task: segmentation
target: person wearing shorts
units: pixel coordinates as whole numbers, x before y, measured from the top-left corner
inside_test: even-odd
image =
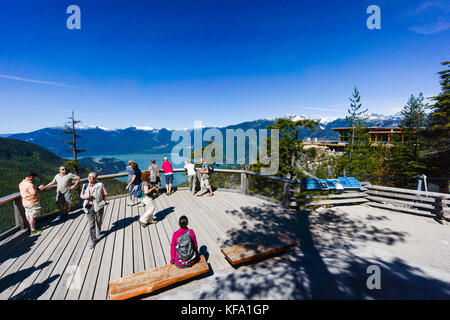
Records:
[[[37,174],[33,172],[29,172],[23,181],[19,184],[19,188],[22,200],[22,204],[25,210],[25,215],[31,230],[31,234],[34,235],[43,231],[36,228],[35,219],[40,213],[41,208],[40,205],[40,192],[45,187],[41,184],[38,188],[32,183]]]
[[[170,195],[172,193],[173,175],[173,171],[171,163],[169,162],[167,157],[164,157],[163,159],[162,170],[164,171],[166,186],[166,195]]]
[[[59,172],[50,183],[43,188],[46,189],[56,183],[57,184],[56,195],[56,203],[59,208],[61,212],[60,218],[66,218],[68,215],[72,201],[72,190],[78,185],[80,181],[80,177],[72,173],[68,173],[66,166],[62,166],[59,168]],[[73,182],[75,179],[75,183]]]
[[[209,196],[213,196],[214,194],[211,187],[209,183],[209,176],[210,178],[208,166],[204,159],[205,158],[201,158],[201,163],[202,167],[199,170],[201,177],[200,183],[201,189],[197,196],[203,196],[209,189]]]

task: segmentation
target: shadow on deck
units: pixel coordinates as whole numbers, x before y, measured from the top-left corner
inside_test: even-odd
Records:
[[[441,280],[432,272],[424,271],[422,260],[408,251],[421,236],[415,231],[421,229],[450,242],[447,226],[433,225],[421,217],[409,217],[416,226],[402,225],[404,215],[364,206],[355,206],[318,210],[309,214],[288,210],[266,200],[233,192],[217,191],[214,197],[192,197],[188,191],[177,191],[171,196],[161,195],[155,200],[157,224],[142,228],[137,221],[144,208],[126,206],[126,198],[117,198],[111,201],[105,212],[102,235],[93,250],[88,249],[87,219],[81,211],[71,213],[69,220],[50,222],[39,236],[28,236],[22,232],[14,235],[0,243],[0,299],[53,299],[57,300],[96,299],[103,300],[107,298],[108,282],[137,272],[165,265],[170,261],[170,242],[174,231],[178,229],[178,220],[181,215],[186,215],[197,236],[200,251],[205,254],[212,271],[206,276],[178,287],[173,287],[145,298],[211,299],[450,299],[449,270],[435,266],[445,277]],[[275,258],[262,260],[254,265],[233,269],[220,252],[221,247],[246,242],[256,243],[284,232],[300,244],[299,248],[289,249],[287,253]],[[381,290],[367,289],[367,266],[377,264],[381,271]],[[442,265],[449,265],[450,257],[437,248],[425,254],[431,258],[441,253]],[[192,294],[182,296],[186,288],[192,288]],[[435,241],[427,238],[423,241]]]

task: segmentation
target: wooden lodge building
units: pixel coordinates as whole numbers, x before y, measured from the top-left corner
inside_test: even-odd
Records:
[[[369,132],[370,136],[372,145],[383,145],[387,147],[391,147],[403,142],[404,139],[403,128],[397,127],[366,127]],[[352,134],[352,128],[348,127],[344,127],[340,128],[331,128],[338,133],[338,140],[328,141],[318,141],[317,139],[314,141],[309,141],[310,139],[303,141],[302,146],[325,146],[333,150],[342,151],[347,144],[351,138]]]

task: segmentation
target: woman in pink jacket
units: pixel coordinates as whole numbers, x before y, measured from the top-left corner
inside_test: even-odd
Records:
[[[171,259],[170,263],[180,268],[190,267],[191,266],[198,262],[199,258],[198,248],[196,239],[196,235],[192,229],[188,229],[188,220],[186,216],[182,216],[179,220],[180,229],[174,232],[172,239],[171,246]]]

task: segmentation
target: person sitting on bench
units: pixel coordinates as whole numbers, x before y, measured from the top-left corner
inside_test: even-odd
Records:
[[[170,263],[180,268],[190,267],[199,261],[199,256],[197,243],[196,239],[196,235],[192,229],[188,229],[188,220],[186,216],[181,216],[179,220],[180,229],[174,232],[172,239],[171,246],[171,259]]]

